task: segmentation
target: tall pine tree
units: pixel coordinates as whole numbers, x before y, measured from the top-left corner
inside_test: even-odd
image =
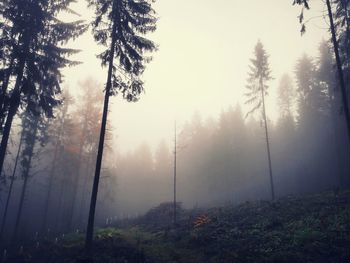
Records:
[[[270,148],[270,141],[269,136],[266,109],[266,103],[265,99],[268,94],[268,82],[272,79],[268,61],[268,55],[265,50],[262,43],[258,40],[254,53],[254,57],[251,61],[249,76],[247,81],[248,83],[246,86],[248,92],[245,94],[247,98],[246,103],[252,106],[250,110],[247,115],[251,114],[257,110],[261,110],[262,114],[262,118],[264,123],[266,146],[268,158],[269,172],[270,177],[271,195],[273,201],[275,199],[275,195],[273,178],[271,157]]]
[[[108,66],[108,71],[105,91],[104,106],[103,110],[99,143],[93,187],[92,191],[88,224],[85,246],[88,253],[91,249],[92,243],[96,202],[101,168],[106,128],[109,99],[111,95],[115,95],[121,93],[127,101],[136,101],[143,90],[143,83],[140,78],[145,69],[145,64],[152,59],[144,54],[148,51],[156,51],[156,45],[151,41],[142,36],[156,29],[156,21],[155,12],[152,7],[153,0],[88,0],[89,5],[95,8],[95,19],[92,24],[94,37],[96,42],[106,47],[106,50],[99,55],[103,66]]]

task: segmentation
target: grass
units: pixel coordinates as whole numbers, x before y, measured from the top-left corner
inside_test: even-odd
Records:
[[[221,262],[344,262],[350,262],[350,192],[344,192],[337,194],[330,192],[314,195],[299,197],[288,197],[272,202],[261,201],[255,202],[249,202],[236,206],[215,207],[210,209],[183,210],[179,209],[177,228],[172,228],[171,223],[171,204],[163,204],[153,209],[143,216],[126,224],[122,222],[114,227],[96,230],[95,252],[95,262],[113,263],[118,262]],[[25,248],[23,254],[8,258],[7,262],[73,262],[82,249],[83,238],[82,234],[72,234],[57,242],[48,242],[41,244],[39,248]],[[195,225],[199,217],[206,218],[203,224]]]

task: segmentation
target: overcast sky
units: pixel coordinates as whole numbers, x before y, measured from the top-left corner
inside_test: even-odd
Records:
[[[293,74],[295,62],[304,53],[317,56],[319,42],[324,38],[328,39],[327,22],[321,17],[324,12],[323,0],[311,0],[311,11],[306,13],[306,19],[313,18],[307,25],[307,33],[301,38],[297,16],[300,11],[299,7],[292,6],[292,0],[252,0],[248,1],[228,0],[158,0],[154,6],[159,16],[158,30],[150,36],[159,46],[159,51],[155,54],[144,75],[146,92],[138,103],[126,103],[119,99],[113,99],[109,119],[114,126],[119,151],[124,152],[131,150],[145,141],[154,147],[163,138],[171,143],[175,118],[180,125],[191,118],[195,111],[199,112],[203,118],[211,117],[215,118],[230,105],[243,104],[243,95],[246,83],[249,61],[253,54],[254,47],[260,38],[270,56],[270,64],[275,80],[270,83],[271,93],[268,103],[268,115],[273,119],[277,115],[274,104],[274,93],[279,79],[283,73]],[[101,93],[106,79],[107,69],[102,69],[96,56],[101,48],[95,44],[90,31],[69,45],[83,50],[76,58],[84,63],[65,70],[65,85],[75,94],[79,93],[77,83],[88,77],[92,77],[101,83]],[[93,15],[92,10],[88,10],[84,0],[79,0],[72,8],[79,12],[84,20],[91,21]]]

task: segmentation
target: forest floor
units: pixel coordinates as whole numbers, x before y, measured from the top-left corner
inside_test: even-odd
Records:
[[[288,197],[272,202],[263,201],[255,202],[247,202],[237,206],[226,206],[207,209],[200,209],[184,210],[179,208],[176,228],[171,224],[172,212],[171,204],[162,204],[137,219],[120,221],[110,227],[97,230],[94,253],[96,263],[135,262],[264,262],[350,262],[350,192],[326,192],[320,194],[297,197]],[[65,236],[64,240],[48,241],[43,241],[39,244],[24,248],[20,255],[8,256],[5,262],[15,263],[20,262],[40,262],[51,263],[74,262],[82,249],[84,238],[82,234],[72,234]]]

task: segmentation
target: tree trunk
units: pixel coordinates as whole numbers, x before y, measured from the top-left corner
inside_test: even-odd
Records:
[[[117,25],[116,21],[113,21],[112,36],[111,46],[110,51],[109,64],[107,80],[104,102],[100,134],[98,150],[97,156],[95,173],[92,191],[90,204],[88,224],[87,228],[85,244],[85,250],[88,255],[90,255],[92,246],[94,228],[94,224],[95,212],[98,190],[102,160],[105,136],[107,120],[109,99],[112,85],[112,76],[114,56],[116,40],[116,31]],[[113,10],[116,10],[116,1],[113,1]]]
[[[11,197],[14,181],[17,168],[18,161],[21,148],[22,144],[23,135],[23,131],[22,131],[19,144],[14,167],[11,179],[9,190],[6,201],[5,208],[2,220],[1,228],[0,233],[0,241],[2,240],[3,232],[4,232],[4,228],[6,221],[8,210],[9,202]]]
[[[32,137],[30,140],[30,146],[29,153],[28,164],[24,169],[23,173],[24,181],[22,188],[20,199],[18,212],[16,217],[15,226],[13,237],[13,242],[15,242],[18,235],[19,226],[23,208],[24,200],[26,192],[29,177],[29,173],[30,171],[32,158],[34,154],[34,149],[38,127],[39,117],[35,117],[36,119],[34,125]]]
[[[5,71],[7,71],[5,74],[3,84],[1,90],[2,93],[0,97],[0,131],[2,128],[2,126],[5,119],[5,110],[6,112],[5,105],[5,100],[9,82],[13,68],[14,58],[14,54],[12,53],[8,69]],[[11,39],[13,39],[14,31],[12,27],[11,34]],[[4,65],[6,65],[6,59],[4,59]]]
[[[10,106],[7,118],[6,119],[5,125],[1,141],[0,150],[0,174],[2,173],[6,152],[8,142],[14,116],[16,115],[18,108],[20,104],[21,86],[24,73],[24,69],[26,61],[26,57],[29,51],[29,47],[30,41],[29,36],[24,37],[24,52],[20,58],[17,77],[16,78],[15,86],[13,90],[10,100]]]
[[[74,190],[73,191],[73,197],[71,201],[71,206],[70,208],[69,219],[68,227],[71,231],[72,230],[75,207],[78,189],[79,188],[78,186],[80,177],[80,173],[83,150],[85,134],[86,130],[87,119],[85,116],[85,118],[82,137],[81,136],[80,146],[78,158],[78,165],[76,173],[74,177],[73,186]]]
[[[6,112],[5,105],[5,100],[8,87],[9,81],[11,74],[12,69],[14,60],[15,59],[11,58],[10,64],[7,70],[6,69],[7,73],[5,73],[5,75],[1,90],[2,93],[0,97],[0,129],[2,129],[2,125],[5,119],[5,110]]]
[[[90,154],[88,158],[86,169],[86,172],[82,189],[82,195],[80,203],[79,219],[78,219],[79,224],[81,225],[85,224],[83,222],[83,214],[86,206],[85,203],[85,195],[87,191],[87,183],[90,175],[90,171],[92,159],[92,154]]]
[[[0,173],[2,173],[5,158],[7,149],[7,146],[14,117],[16,114],[19,106],[20,94],[19,88],[19,84],[21,81],[23,75],[23,71],[20,77],[19,75],[16,82],[16,86],[13,94],[11,97],[11,102],[10,107],[7,118],[6,119],[4,130],[2,136],[0,148]]]
[[[174,182],[173,197],[174,195],[173,204],[173,218],[174,228],[176,225],[176,178],[177,154],[177,146],[176,123],[175,124],[175,128],[174,145]]]
[[[68,181],[67,179],[68,175],[69,174],[65,171],[64,170],[62,174],[61,172],[62,178],[61,179],[58,197],[58,207],[56,210],[56,214],[54,226],[55,226],[55,230],[56,232],[60,232],[62,230],[61,225],[62,227],[61,221],[63,212],[61,213],[64,209],[61,209],[64,207],[63,196],[64,191],[64,187]]]
[[[49,205],[51,197],[53,181],[55,173],[56,167],[57,158],[59,147],[59,140],[57,140],[55,147],[53,161],[52,160],[52,165],[49,176],[49,183],[46,196],[44,208],[44,214],[42,228],[42,234],[46,233],[46,232],[48,225],[48,215]]]
[[[271,196],[272,200],[275,200],[275,195],[273,178],[272,167],[271,157],[270,148],[269,136],[268,131],[267,120],[265,104],[265,100],[264,87],[262,82],[260,82],[261,88],[262,97],[263,109],[263,116],[265,127],[266,142],[268,158],[269,170],[270,180],[271,192]]]
[[[346,87],[344,79],[344,75],[342,67],[342,62],[339,53],[339,46],[337,40],[336,33],[330,1],[331,0],[326,0],[326,1],[330,23],[330,28],[334,50],[336,61],[338,74],[342,97],[342,102],[344,109],[344,114],[347,127],[347,131],[349,140],[350,140],[350,117],[348,101],[348,97],[346,89]]]

